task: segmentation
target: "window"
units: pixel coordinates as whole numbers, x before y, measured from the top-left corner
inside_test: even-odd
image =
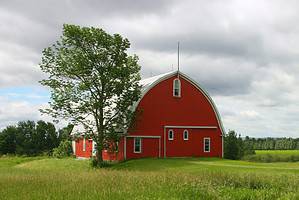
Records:
[[[83,140],[83,151],[86,151],[86,141],[84,137]]]
[[[210,138],[204,138],[204,152],[210,152]]]
[[[169,130],[168,133],[168,140],[173,140],[174,138],[174,134],[173,130]]]
[[[179,79],[177,77],[175,80],[174,78],[173,85],[173,96],[176,97],[180,97],[181,95],[181,83]]]
[[[189,136],[188,131],[189,130],[184,130],[183,134],[183,138],[184,140],[188,140],[188,134]]]
[[[95,156],[97,151],[96,148],[97,150],[97,144],[93,141],[92,145],[93,143],[93,151],[92,152],[93,156]]]
[[[134,153],[141,153],[141,138],[137,137],[135,138],[134,139]]]

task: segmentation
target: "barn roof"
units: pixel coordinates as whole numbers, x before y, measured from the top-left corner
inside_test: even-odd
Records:
[[[169,72],[155,76],[140,80],[140,82],[139,82],[142,87],[142,91],[146,91],[149,88],[156,82],[160,79],[165,77],[166,76],[172,75],[178,72],[176,71],[173,71]]]

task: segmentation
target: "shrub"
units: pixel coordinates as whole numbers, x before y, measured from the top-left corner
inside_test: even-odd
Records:
[[[96,159],[96,157],[92,157],[90,163],[91,167],[96,168],[107,168],[112,166],[112,162],[108,161],[106,161],[98,162]]]
[[[72,153],[72,148],[71,141],[66,140],[62,140],[64,141],[61,141],[58,147],[53,149],[53,156],[57,158],[61,158],[70,156]]]

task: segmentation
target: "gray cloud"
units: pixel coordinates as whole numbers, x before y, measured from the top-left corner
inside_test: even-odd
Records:
[[[299,28],[297,24],[299,16],[299,2],[294,0],[286,2],[281,0],[267,1],[242,1],[230,0],[225,2],[218,0],[208,1],[165,1],[135,1],[131,0],[119,1],[76,1],[64,0],[44,1],[30,0],[26,1],[8,0],[1,0],[0,8],[0,88],[37,85],[37,81],[44,77],[38,67],[41,57],[42,49],[54,43],[61,35],[63,23],[71,23],[83,26],[94,26],[103,28],[110,33],[119,33],[130,39],[132,46],[129,53],[135,53],[140,57],[141,71],[143,78],[176,69],[176,42],[181,41],[181,70],[198,82],[213,96],[224,120],[224,124],[227,129],[236,129],[244,134],[255,136],[273,135],[278,136],[297,136],[299,130],[297,113],[299,112],[299,90],[297,89],[299,72],[298,64],[299,54]],[[30,109],[36,111],[34,115],[29,117],[36,119],[40,117],[36,109],[42,104],[32,104],[28,102],[3,100],[3,97],[0,103],[5,109],[0,109],[0,117],[6,124],[25,118]],[[19,108],[24,111],[19,113],[20,118],[6,110],[15,110]]]

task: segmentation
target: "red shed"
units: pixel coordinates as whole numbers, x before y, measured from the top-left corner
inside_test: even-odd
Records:
[[[224,129],[217,109],[213,101],[206,91],[196,82],[186,75],[177,71],[168,73],[163,74],[139,81],[142,86],[142,96],[136,104],[134,108],[141,111],[137,118],[133,129],[128,131],[127,136],[123,137],[119,144],[119,152],[112,154],[105,150],[103,152],[103,156],[105,160],[122,160],[135,158],[150,157],[164,158],[169,157],[223,157],[223,139]],[[77,157],[92,157],[94,146],[93,141],[82,138],[73,143],[74,152]]]

